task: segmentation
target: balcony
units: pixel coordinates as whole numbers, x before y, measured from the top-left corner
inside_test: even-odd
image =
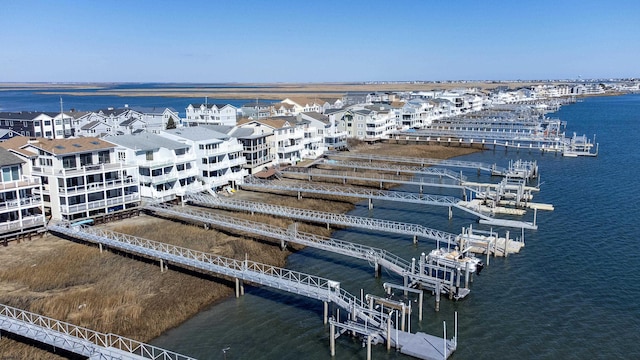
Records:
[[[0,203],[0,212],[13,211],[23,208],[38,206],[42,205],[42,200],[40,196],[33,196],[25,198],[18,200],[13,200]]]
[[[137,173],[137,165],[130,165],[119,163],[108,163],[106,164],[87,165],[79,168],[72,168],[58,169],[54,172],[56,175],[60,175],[64,177],[69,177],[87,175],[98,174],[112,171],[123,170],[135,170]],[[34,166],[34,175],[37,175],[35,170],[36,168]]]
[[[76,213],[100,208],[104,208],[109,206],[120,205],[140,200],[140,193],[134,193],[122,196],[121,196],[84,203],[71,205],[60,205],[60,208],[63,215],[67,215]]]
[[[43,215],[34,215],[25,217],[21,220],[9,221],[0,223],[0,233],[5,233],[13,231],[23,230],[29,228],[41,226],[45,226],[45,219]]]
[[[290,153],[298,151],[298,152],[303,150],[304,148],[304,144],[296,144],[294,145],[293,145],[277,147],[277,152],[283,154]]]
[[[147,183],[158,184],[177,181],[178,177],[178,172],[174,170],[170,172],[165,174],[150,176],[145,175],[141,175],[139,176],[140,182]]]
[[[247,159],[245,164],[249,167],[254,167],[269,163],[275,159],[275,155],[269,154],[268,155],[254,159]]]
[[[165,167],[172,166],[176,163],[173,159],[163,159],[161,160],[152,161],[138,160],[136,163],[137,166],[142,167],[153,169],[161,167]]]
[[[130,177],[125,178],[117,179],[104,182],[99,182],[76,186],[74,187],[59,187],[58,190],[59,194],[64,195],[75,195],[90,192],[94,192],[102,190],[107,190],[135,184],[138,184],[138,178]]]
[[[18,180],[9,182],[4,182],[0,183],[0,191],[7,190],[22,188],[31,187],[35,187],[40,185],[40,178],[28,176],[22,176],[22,180]]]

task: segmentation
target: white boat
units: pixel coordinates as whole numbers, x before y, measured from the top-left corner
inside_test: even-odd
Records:
[[[459,268],[464,272],[468,263],[469,265],[469,269],[470,273],[476,273],[479,275],[484,266],[483,262],[478,258],[474,256],[469,256],[457,250],[449,250],[442,248],[432,250],[427,257],[428,261],[432,261],[451,268]]]

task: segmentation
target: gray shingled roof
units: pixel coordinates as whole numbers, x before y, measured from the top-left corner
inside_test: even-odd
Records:
[[[0,112],[0,119],[17,120],[32,120],[38,116],[42,114],[42,112],[41,112],[19,111],[21,112]]]
[[[200,127],[203,127],[219,132],[219,133],[230,134],[230,132],[233,128],[233,126],[223,125],[202,124],[201,124]]]
[[[144,123],[142,120],[132,117],[129,118],[123,121],[118,125],[123,126],[128,126],[133,123],[137,121]]]
[[[86,124],[81,127],[81,130],[88,130],[92,129],[103,122],[96,120],[95,120]]]
[[[230,138],[230,136],[226,134],[213,130],[207,128],[202,126],[198,126],[194,127],[186,127],[168,130],[165,132],[172,134],[182,137],[189,140],[196,141],[202,141],[218,139],[219,140],[226,140]]]
[[[136,135],[129,135],[109,136],[104,138],[104,140],[130,149],[141,150],[154,150],[160,148],[164,148],[172,150],[188,148],[190,146],[152,133],[143,133]]]
[[[24,161],[17,156],[12,153],[8,150],[3,148],[0,148],[0,166],[7,166],[25,163],[25,161]]]

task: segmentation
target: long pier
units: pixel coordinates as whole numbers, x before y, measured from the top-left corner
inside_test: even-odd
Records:
[[[324,224],[354,227],[369,230],[381,231],[413,236],[413,242],[417,243],[417,237],[421,237],[435,241],[437,249],[443,244],[447,244],[447,247],[457,246],[461,249],[468,249],[472,252],[498,256],[506,256],[510,253],[517,253],[524,245],[524,239],[512,240],[507,237],[503,238],[499,237],[497,233],[491,232],[486,236],[477,236],[472,231],[471,226],[458,235],[446,232],[416,224],[399,222],[311,210],[235,199],[200,193],[186,193],[182,200],[186,202],[202,206],[254,213],[258,213]],[[485,264],[489,264],[488,257]]]
[[[508,136],[496,134],[468,133],[459,133],[432,131],[433,132],[413,133],[402,133],[394,135],[389,139],[398,143],[405,142],[435,144],[443,144],[451,146],[456,143],[459,146],[466,145],[470,147],[476,145],[486,149],[504,148],[505,150],[512,149],[526,151],[538,151],[542,153],[548,152],[561,154],[565,156],[587,156],[594,157],[598,155],[599,143],[593,143],[583,135],[578,137],[568,138],[563,137],[559,138],[547,139],[532,137],[522,134],[519,136]]]
[[[232,230],[264,236],[280,240],[283,248],[290,242],[366,261],[374,266],[376,277],[381,275],[381,269],[385,268],[403,278],[405,286],[419,285],[424,289],[438,294],[435,302],[439,303],[439,294],[448,294],[450,298],[460,299],[469,294],[468,284],[471,274],[470,269],[450,269],[429,263],[424,259],[420,259],[416,265],[415,259],[410,262],[382,249],[336,239],[324,237],[309,233],[299,232],[295,229],[285,229],[260,222],[240,219],[230,216],[182,207],[178,209],[164,204],[149,204],[144,207],[153,212],[225,228]],[[432,273],[440,275],[432,277]],[[464,287],[461,285],[464,277]]]
[[[492,216],[500,211],[510,211],[514,214],[518,214],[522,215],[523,211],[515,211],[518,209],[492,208],[486,207],[486,212],[481,212],[473,209],[484,209],[479,204],[466,202],[454,197],[393,191],[377,190],[358,188],[346,186],[335,186],[294,182],[261,180],[254,177],[248,177],[240,187],[248,189],[261,189],[297,192],[299,198],[301,198],[303,192],[339,196],[362,198],[369,200],[369,208],[373,207],[373,199],[411,203],[434,206],[441,206],[449,208],[449,218],[453,217],[452,208],[457,208],[480,218],[480,222],[491,225],[519,228],[532,229],[537,229],[534,215],[534,222],[532,223],[522,221],[499,219]]]
[[[366,160],[371,162],[375,160],[396,163],[403,163],[416,164],[421,167],[438,165],[441,166],[475,169],[489,172],[491,174],[499,174],[506,173],[507,169],[493,164],[488,164],[480,162],[474,162],[448,159],[448,160],[429,158],[406,157],[400,156],[393,156],[370,154],[366,154],[346,152],[330,152],[325,154],[328,158],[355,159],[359,159]]]
[[[457,334],[450,340],[422,333],[413,334],[399,329],[397,321],[393,332],[391,311],[374,309],[372,302],[366,303],[341,288],[339,282],[315,276],[251,261],[233,259],[160,242],[97,228],[84,226],[69,226],[57,224],[48,226],[49,231],[101,245],[101,251],[104,245],[126,252],[158,260],[162,270],[165,262],[235,279],[236,285],[236,297],[244,293],[243,281],[246,281],[319,300],[324,302],[324,323],[329,323],[328,310],[328,303],[333,303],[344,310],[343,316],[338,312],[331,319],[331,354],[335,355],[336,327],[350,330],[365,337],[367,341],[367,355],[370,360],[371,344],[386,343],[388,348],[393,344],[403,353],[422,359],[447,359],[457,347]],[[408,314],[403,311],[401,318]]]
[[[451,174],[447,175],[449,179],[433,178],[434,177],[416,179],[412,176],[404,176],[400,175],[348,172],[311,168],[289,167],[279,171],[284,178],[300,179],[302,178],[312,182],[315,178],[336,179],[342,180],[342,184],[347,184],[347,180],[378,183],[381,190],[387,184],[398,184],[418,186],[422,195],[424,187],[459,189],[466,200],[468,191],[468,199],[481,198],[486,200],[493,199],[496,205],[503,206],[512,204],[521,208],[528,207],[533,197],[532,192],[540,189],[536,187],[527,186],[524,179],[505,177],[497,184],[474,183],[460,180],[452,182],[450,179],[455,179]],[[505,198],[513,199],[509,202],[499,202]]]
[[[354,227],[368,230],[381,231],[413,236],[414,244],[419,237],[436,241],[437,248],[442,243],[450,245],[458,245],[457,235],[415,224],[363,217],[290,207],[269,204],[221,197],[205,194],[186,193],[182,200],[187,202],[205,206],[272,215],[323,224],[332,225]]]
[[[193,358],[150,345],[110,333],[106,334],[31,312],[6,305],[0,303],[0,329],[56,348],[63,349],[70,352],[93,360],[124,359],[138,360],[143,359],[184,360],[192,360]]]

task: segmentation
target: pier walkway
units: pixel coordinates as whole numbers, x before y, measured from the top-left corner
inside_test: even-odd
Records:
[[[176,360],[189,360],[193,358],[140,342],[113,334],[102,333],[65,322],[2,304],[0,304],[0,329],[57,348],[65,350],[92,360],[128,359],[132,360],[149,359]]]
[[[531,229],[537,229],[535,222],[531,223],[522,221],[501,219],[494,218],[495,213],[504,212],[522,215],[523,210],[501,208],[497,207],[493,208],[486,207],[486,211],[482,212],[476,210],[485,209],[475,203],[466,202],[454,197],[403,192],[397,191],[376,190],[344,186],[335,186],[286,181],[279,180],[275,181],[258,179],[254,177],[247,177],[241,187],[247,189],[260,189],[298,192],[299,199],[303,192],[327,195],[362,198],[369,200],[369,208],[373,207],[372,199],[410,203],[434,206],[441,206],[449,208],[449,219],[453,216],[452,211],[454,207],[478,217],[481,223],[498,226]]]
[[[444,166],[451,167],[475,169],[489,172],[494,175],[506,173],[506,169],[493,164],[492,165],[480,162],[476,162],[456,160],[448,160],[429,158],[406,157],[400,156],[393,156],[344,152],[329,152],[324,155],[335,160],[335,158],[342,159],[358,159],[367,160],[371,162],[375,160],[396,163],[405,163],[416,164],[421,167],[430,166]]]
[[[511,205],[522,208],[526,207],[533,197],[532,192],[539,191],[539,188],[526,185],[526,181],[518,176],[505,176],[499,184],[469,182],[461,180],[461,176],[455,176],[455,173],[447,175],[448,179],[436,178],[427,178],[421,177],[417,179],[412,176],[355,172],[347,172],[324,169],[293,167],[289,167],[279,171],[283,177],[300,180],[302,178],[312,182],[315,178],[336,179],[342,180],[342,184],[347,184],[347,180],[374,183],[378,183],[381,190],[386,184],[398,184],[418,186],[422,195],[424,187],[459,189],[463,193],[465,199],[481,198],[486,200],[493,199],[495,204],[500,206]],[[500,199],[513,199],[509,202],[500,202]]]
[[[164,204],[146,204],[145,208],[156,213],[180,218],[237,231],[269,237],[281,241],[281,247],[285,247],[287,242],[294,243],[366,261],[374,267],[376,276],[380,276],[382,268],[403,277],[405,286],[419,285],[425,290],[449,295],[450,298],[460,299],[469,294],[468,284],[465,279],[465,286],[461,288],[462,278],[470,280],[470,269],[448,269],[444,267],[427,263],[426,261],[410,262],[399,257],[385,250],[364,245],[302,232],[298,232],[295,228],[287,229],[267,224],[199,210],[182,207],[178,208]],[[432,277],[432,273],[440,274]]]
[[[343,319],[338,312],[331,320],[331,336],[332,356],[335,351],[335,338],[334,327],[346,328],[365,337],[367,341],[368,358],[370,358],[370,345],[386,342],[389,349],[393,338],[391,334],[392,325],[391,312],[375,309],[372,303],[368,304],[341,288],[339,282],[311,275],[250,261],[227,258],[186,248],[93,227],[81,226],[70,226],[57,224],[48,226],[49,231],[90,242],[99,244],[101,248],[105,245],[126,252],[159,260],[162,270],[164,261],[184,267],[233,278],[236,283],[236,297],[245,291],[241,282],[245,281],[316,299],[324,302],[324,322],[328,322],[328,303],[333,303],[344,310],[349,318]],[[413,334],[399,329],[397,320],[394,332],[403,334],[395,337],[396,345],[401,352],[421,359],[447,359],[457,347],[456,336],[450,340],[420,333]],[[422,344],[417,352],[414,348],[416,343]],[[403,311],[402,318],[406,315]]]
[[[318,211],[249,201],[226,198],[205,194],[187,193],[183,198],[186,202],[205,206],[272,215],[323,224],[332,225],[354,227],[368,230],[381,231],[413,236],[415,243],[419,237],[435,241],[439,248],[441,243],[452,245],[456,245],[458,236],[454,234],[445,232],[415,224],[355,216]]]

